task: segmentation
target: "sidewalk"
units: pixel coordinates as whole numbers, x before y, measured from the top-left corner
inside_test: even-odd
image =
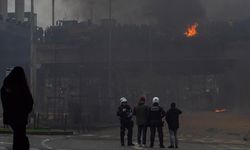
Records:
[[[5,147],[0,146],[0,150],[10,150]],[[30,148],[30,150],[39,150],[35,148],[34,148]]]
[[[27,134],[30,135],[72,135],[74,134],[73,131],[67,131],[55,129],[27,129]],[[12,129],[7,128],[0,128],[0,134],[12,134],[14,133],[10,130]]]

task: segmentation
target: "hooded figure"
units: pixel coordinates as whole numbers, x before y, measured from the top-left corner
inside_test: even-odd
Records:
[[[162,131],[163,123],[162,119],[165,115],[165,112],[162,107],[159,106],[159,99],[158,97],[154,97],[152,102],[153,102],[152,108],[151,106],[149,109],[148,116],[150,128],[151,135],[150,138],[150,147],[152,148],[154,145],[155,136],[156,130],[157,130],[159,138],[160,146],[160,148],[165,148],[165,146],[163,144],[163,129]]]
[[[145,99],[146,101],[145,97],[141,97],[139,101],[137,106],[134,108],[133,115],[137,116],[136,117],[136,121],[138,129],[137,141],[140,146],[143,146],[141,145],[142,143],[144,147],[146,144],[146,137],[148,122],[148,106],[145,105]],[[141,144],[141,135],[143,135],[142,141],[143,140]]]
[[[26,135],[26,126],[28,122],[28,116],[31,111],[32,111],[33,107],[33,99],[27,83],[24,71],[22,67],[15,67],[5,79],[3,85],[1,89],[1,97],[3,109],[3,123],[7,125],[10,125],[13,130],[14,134],[13,138],[13,150],[28,150],[29,148],[29,143],[28,139]]]
[[[128,132],[127,136],[128,138],[128,146],[134,146],[133,142],[132,144],[133,128],[133,123],[132,119],[133,115],[131,107],[127,104],[127,99],[124,97],[123,96],[120,100],[120,106],[118,108],[117,112],[117,116],[119,116],[120,120],[120,134],[121,146],[124,146],[124,141],[125,131],[127,128]]]
[[[166,114],[166,120],[168,124],[169,131],[170,137],[170,144],[169,148],[174,148],[175,145],[175,148],[178,148],[178,142],[177,131],[179,127],[179,115],[182,114],[182,111],[177,108],[176,109],[176,105],[177,104],[173,103],[172,102],[171,107]]]

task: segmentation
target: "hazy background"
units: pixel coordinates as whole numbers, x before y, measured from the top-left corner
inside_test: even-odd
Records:
[[[235,20],[244,19],[250,17],[250,0],[125,0],[113,0],[113,17],[123,23],[130,23],[132,22],[140,24],[141,23],[153,23],[164,20],[170,22],[169,19],[176,19],[175,22],[180,23],[186,22],[186,20],[192,21],[194,20],[198,20],[204,17],[210,20]],[[56,0],[56,19],[70,19],[85,20],[91,17],[91,5],[93,9],[93,17],[95,21],[101,18],[104,18],[108,16],[108,0]],[[51,24],[51,0],[35,0],[35,10],[38,14],[38,25],[44,27],[45,27]],[[14,10],[14,0],[9,0],[9,10],[12,11]],[[26,0],[26,11],[30,10],[30,0]],[[89,3],[93,1],[93,4]],[[165,16],[165,19],[161,18]]]

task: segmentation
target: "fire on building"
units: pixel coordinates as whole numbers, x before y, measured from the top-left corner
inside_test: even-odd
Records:
[[[191,33],[192,28],[196,29],[199,24],[194,24],[190,29],[190,37],[196,35],[196,37],[189,39],[182,35],[177,36],[174,41],[170,41],[167,36],[161,35],[160,31],[148,25],[125,25],[121,24],[115,20],[104,19],[97,23],[92,23],[91,21],[79,22],[75,20],[69,21],[58,21],[56,25],[50,27],[45,30],[43,40],[36,42],[37,54],[37,63],[39,67],[37,70],[37,98],[38,112],[48,114],[67,114],[74,124],[79,124],[84,123],[92,126],[99,123],[112,123],[116,119],[114,114],[115,110],[115,106],[119,104],[119,97],[125,95],[135,104],[139,95],[145,95],[152,98],[156,93],[165,101],[161,102],[166,106],[172,101],[176,101],[187,110],[214,110],[217,106],[223,104],[223,91],[220,91],[226,72],[230,71],[237,60],[230,58],[222,58],[223,52],[219,52],[214,43],[211,42],[205,33],[201,34]],[[229,107],[231,103],[227,102],[224,107]],[[216,52],[214,56],[211,51]],[[207,48],[208,43],[211,47]]]
[[[230,85],[237,81],[231,78],[238,70],[234,68],[245,61],[240,56],[246,54],[244,50],[247,46],[246,34],[237,34],[239,29],[250,24],[249,21],[238,22],[234,24],[226,22],[197,22],[187,27],[183,23],[183,32],[172,37],[164,31],[151,25],[122,24],[114,19],[103,19],[96,22],[89,20],[81,22],[74,20],[58,20],[54,26],[43,29],[37,27],[34,33],[34,48],[36,52],[35,59],[35,110],[36,116],[43,120],[39,126],[63,127],[66,119],[68,127],[75,128],[85,128],[103,123],[112,123],[116,121],[115,110],[121,96],[126,96],[133,104],[137,103],[138,96],[144,95],[149,99],[156,95],[162,98],[162,105],[166,107],[173,101],[177,102],[184,109],[191,111],[207,110],[212,111],[218,108],[229,108],[234,106],[236,93],[230,92],[234,90]],[[22,50],[20,55],[23,59],[16,63],[7,62],[1,69],[8,68],[7,64],[20,65],[24,62],[28,67],[30,54],[24,50],[30,49],[29,20],[32,13],[24,13],[22,2],[17,9],[17,13],[7,13],[1,9],[0,33],[1,39],[6,45],[4,53],[10,58],[11,54],[7,47],[14,46],[13,51]],[[9,41],[5,32],[12,33],[16,37]],[[242,51],[238,51],[238,46],[242,47]],[[26,34],[25,38],[18,36]],[[240,71],[245,70],[243,65]],[[18,44],[12,45],[16,40]]]

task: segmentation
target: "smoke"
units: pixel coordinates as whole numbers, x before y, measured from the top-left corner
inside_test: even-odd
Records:
[[[205,6],[208,18],[211,20],[240,20],[245,19],[250,17],[250,1],[248,0],[201,0],[202,4]]]
[[[120,22],[123,23],[130,23],[141,24],[146,23],[148,22],[148,18],[144,15],[144,9],[148,3],[147,0],[125,0],[127,1],[121,0],[111,0],[111,10],[112,18],[114,18]],[[73,8],[71,14],[73,14],[82,20],[90,19],[91,18],[95,20],[98,20],[109,17],[109,0],[91,0],[87,1],[75,0],[67,1],[69,0],[62,0],[62,5],[67,6],[72,6]]]
[[[186,26],[198,21],[205,19],[206,15],[206,14],[205,10],[203,6],[200,2],[200,0],[150,0],[149,10],[151,10],[150,14],[151,16],[161,28],[166,29],[173,32],[183,32],[183,26]]]
[[[118,22],[126,24],[156,24],[159,28],[176,33],[177,32],[183,33],[186,26],[198,21],[202,20],[206,18],[206,14],[204,6],[201,4],[200,0],[125,0],[112,0],[112,17],[116,19]],[[91,0],[87,1],[77,0],[62,0],[61,6],[67,6],[67,8],[73,8],[71,14],[77,18],[81,20],[85,20],[89,18],[93,18],[95,21],[104,18],[108,18],[109,10],[109,0]],[[93,11],[93,15],[91,16],[91,8]]]
[[[138,24],[145,23],[154,23],[171,26],[177,28],[181,25],[190,23],[206,17],[211,20],[238,20],[245,19],[250,17],[250,0],[112,0],[112,16],[120,22],[125,23],[134,23]],[[56,20],[63,19],[70,19],[85,20],[91,18],[91,9],[93,9],[93,19],[97,21],[97,20],[108,17],[108,0],[56,0]],[[38,25],[45,27],[51,24],[51,0],[35,0],[35,10],[38,14]],[[9,0],[9,10],[12,11],[14,10],[14,0]],[[30,0],[26,0],[26,10],[29,11],[30,9]],[[93,4],[89,3],[93,1]]]
[[[112,0],[112,17],[113,17],[121,22],[128,23],[152,22],[156,21],[159,23],[173,22],[177,22],[183,25],[184,22],[191,22],[205,16],[205,11],[201,4],[200,4],[199,0],[190,0],[186,1],[180,0],[125,0],[127,1],[121,0]],[[107,18],[109,9],[109,0],[92,0],[88,1],[76,0],[62,0],[62,5],[73,8],[71,13],[81,18],[88,18],[92,7],[95,18]],[[89,4],[92,2],[92,5]]]

